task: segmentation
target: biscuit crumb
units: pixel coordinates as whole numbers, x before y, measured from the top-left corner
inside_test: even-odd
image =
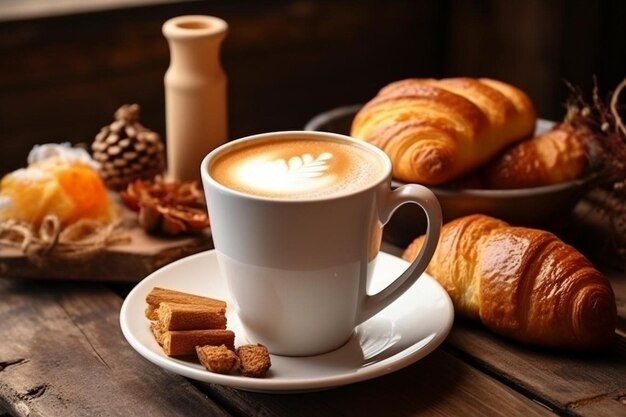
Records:
[[[240,365],[240,359],[235,353],[224,345],[217,346],[208,345],[204,346],[196,346],[196,352],[201,364],[209,371],[211,372],[223,374],[229,374],[239,369]]]
[[[268,349],[263,345],[258,344],[254,345],[243,345],[237,348],[236,353],[238,355],[241,362],[241,367],[240,367],[242,375],[250,377],[261,378],[265,376],[271,365],[271,362]]]

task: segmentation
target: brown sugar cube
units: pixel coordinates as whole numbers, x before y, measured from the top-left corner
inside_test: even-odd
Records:
[[[239,369],[240,365],[240,359],[235,353],[224,345],[216,346],[209,345],[205,346],[196,346],[196,352],[200,362],[208,371],[223,374],[229,374]]]
[[[226,329],[226,325],[227,321],[224,307],[218,307],[188,304],[182,304],[171,302],[162,302],[156,311],[159,322],[164,330],[186,330],[209,329]]]
[[[240,367],[242,375],[246,376],[259,378],[265,376],[271,365],[271,362],[268,350],[264,345],[257,344],[255,345],[243,345],[237,348],[236,352],[240,359],[241,363]]]
[[[154,287],[146,297],[146,302],[149,304],[145,311],[146,317],[151,320],[156,320],[158,319],[156,311],[162,302],[171,302],[181,304],[200,305],[221,308],[226,308],[226,303],[222,300],[215,299],[197,295],[159,287]]]
[[[231,330],[213,329],[211,330],[196,330],[174,331],[166,331],[162,339],[162,346],[165,353],[169,356],[183,356],[196,354],[195,346],[214,345],[225,345],[229,348],[234,350],[234,334]]]

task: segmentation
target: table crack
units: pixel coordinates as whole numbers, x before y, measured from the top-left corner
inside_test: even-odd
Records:
[[[8,360],[4,361],[0,361],[0,372],[4,371],[6,369],[11,366],[20,365],[28,362],[28,360],[23,358],[20,358],[16,359]]]
[[[615,391],[610,393],[603,393],[599,394],[589,397],[580,399],[567,403],[566,406],[569,409],[575,409],[587,406],[595,403],[600,402],[608,398],[616,401],[621,404],[626,406],[626,395],[622,392],[616,393]]]
[[[87,334],[83,330],[80,325],[76,322],[72,316],[63,305],[62,303],[59,303],[61,307],[74,326],[78,329],[83,336],[85,340],[91,348],[92,351],[100,362],[105,366],[110,369],[111,368],[101,355],[100,355],[95,347],[90,340]]]
[[[32,388],[28,390],[24,393],[19,394],[18,397],[23,400],[27,400],[26,401],[35,399],[41,397],[46,391],[48,387],[48,385],[47,384],[43,384]]]

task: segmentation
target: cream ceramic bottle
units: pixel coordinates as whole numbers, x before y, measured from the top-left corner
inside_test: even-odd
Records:
[[[224,20],[212,16],[191,15],[172,18],[164,23],[162,30],[170,49],[170,65],[164,77],[166,110],[167,176],[173,180],[199,180],[200,162],[207,153],[227,140],[226,76],[221,65],[220,56],[221,44],[227,33],[228,25]]]

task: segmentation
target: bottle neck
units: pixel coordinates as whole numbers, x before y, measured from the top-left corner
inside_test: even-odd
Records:
[[[220,47],[224,36],[215,37],[205,38],[169,39],[170,55],[171,59],[170,68],[179,69],[184,69],[192,72],[196,71],[201,72],[221,72],[222,68],[220,58]]]
[[[220,52],[221,44],[228,31],[228,24],[223,20],[214,16],[192,15],[174,17],[165,22],[162,28],[162,32],[169,44],[171,60],[169,68],[178,71],[204,73],[210,72],[214,73],[223,71],[220,62]]]

